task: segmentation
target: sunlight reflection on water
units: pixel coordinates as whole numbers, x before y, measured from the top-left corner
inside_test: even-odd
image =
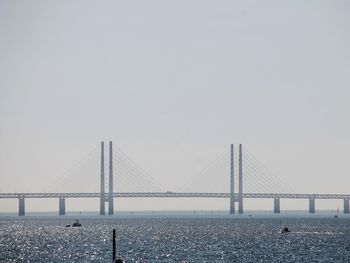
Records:
[[[155,219],[125,218],[121,219],[81,218],[82,228],[66,228],[65,225],[71,223],[71,219],[63,218],[41,218],[21,219],[15,218],[0,218],[0,262],[7,262],[106,262],[111,261],[111,236],[113,227],[117,229],[117,246],[118,254],[128,262],[263,262],[297,262],[324,261],[347,262],[349,258],[350,238],[350,221],[346,219],[337,219],[317,218],[299,219],[293,218],[280,220],[272,218],[252,219],[222,219],[206,218],[167,219],[163,218]],[[292,229],[291,233],[279,234],[282,224]]]

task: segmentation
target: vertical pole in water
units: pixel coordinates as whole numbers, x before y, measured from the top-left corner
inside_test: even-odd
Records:
[[[231,144],[231,165],[230,172],[231,170],[230,179],[230,214],[234,214],[235,212],[235,204],[234,187],[234,146],[235,145]]]
[[[102,140],[101,145],[101,169],[100,174],[101,172],[100,183],[100,215],[105,215],[105,184],[104,171],[105,173],[104,166],[104,143]]]
[[[109,215],[113,215],[114,213],[113,195],[113,156],[112,141],[110,141],[109,144]]]
[[[239,214],[243,214],[243,169],[242,152],[242,144],[239,144]]]
[[[113,262],[115,262],[116,258],[116,229],[113,229]]]

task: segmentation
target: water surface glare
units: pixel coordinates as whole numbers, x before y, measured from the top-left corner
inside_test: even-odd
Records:
[[[172,219],[160,218],[81,218],[82,228],[66,228],[65,225],[72,223],[72,218],[29,218],[8,217],[0,219],[0,262],[111,262],[112,236],[112,228],[117,229],[117,253],[124,258],[126,262],[332,262],[350,262],[350,220],[340,218],[336,219],[332,218],[249,218],[242,219],[236,218],[176,218]],[[278,233],[283,225],[287,226],[294,232],[284,234]]]

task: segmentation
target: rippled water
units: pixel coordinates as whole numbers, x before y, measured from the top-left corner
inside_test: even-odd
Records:
[[[350,219],[323,218],[289,219],[266,218],[224,219],[187,218],[183,219],[142,219],[112,218],[108,219],[94,218],[81,218],[82,228],[64,228],[65,224],[72,223],[72,219],[52,218],[39,218],[21,219],[15,218],[0,218],[0,262],[111,262],[111,237],[113,228],[117,228],[117,246],[118,254],[128,262],[331,262],[350,262]],[[279,234],[282,225],[286,225],[294,232],[285,234]]]

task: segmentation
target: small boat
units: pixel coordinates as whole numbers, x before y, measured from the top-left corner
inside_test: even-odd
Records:
[[[77,218],[75,221],[74,219],[74,224],[73,222],[72,227],[81,227],[81,224]]]
[[[82,226],[78,219],[74,220],[74,221],[72,225],[68,224],[67,223],[66,227],[81,227]]]
[[[288,227],[283,227],[281,231],[281,233],[286,233],[291,232]]]

